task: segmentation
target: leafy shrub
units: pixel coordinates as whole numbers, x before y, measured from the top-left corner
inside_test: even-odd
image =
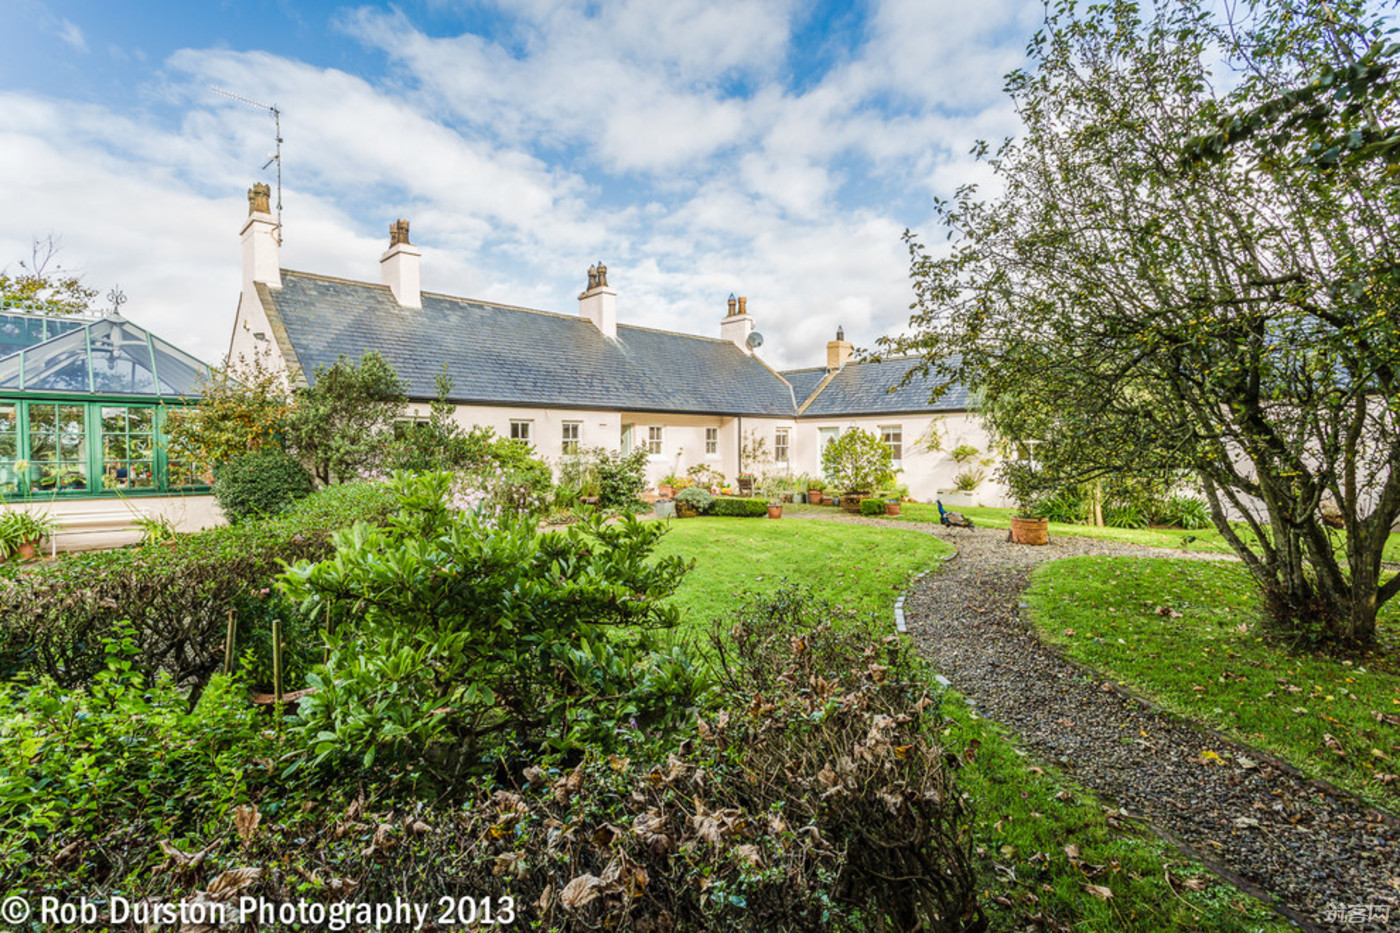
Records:
[[[399,510],[380,529],[359,525],[335,534],[335,557],[315,563],[301,561],[280,578],[280,587],[310,615],[355,613],[327,636],[328,660],[307,678],[317,692],[302,702],[299,732],[315,749],[317,761],[379,767],[439,789],[471,771],[495,767],[495,753],[506,738],[523,747],[571,745],[579,710],[614,709],[644,722],[671,723],[689,707],[687,695],[642,696],[639,691],[649,668],[650,630],[675,626],[678,611],[664,604],[690,565],[676,557],[647,562],[666,526],[627,518],[613,526],[596,517],[555,534],[538,534],[533,521],[507,515],[490,524],[448,505],[451,474],[398,475],[395,482]],[[602,634],[608,627],[627,628],[631,644]],[[586,731],[596,744],[618,723]],[[670,677],[669,684],[695,684],[695,678]],[[573,678],[585,669],[591,674],[581,682]]]
[[[384,486],[357,484],[323,488],[278,517],[178,536],[172,544],[81,553],[0,576],[0,676],[9,677],[19,670],[32,670],[53,677],[61,686],[87,682],[104,664],[102,642],[126,622],[132,626],[131,637],[140,650],[135,666],[147,675],[164,670],[179,686],[198,688],[221,664],[229,611],[239,612],[259,591],[270,586],[283,561],[317,558],[330,552],[329,531],[354,520],[381,521],[393,498]]]
[[[722,496],[714,499],[708,510],[709,514],[717,516],[740,517],[765,517],[767,513],[767,504],[765,500],[752,498],[741,498]]]
[[[680,491],[675,498],[678,503],[684,503],[693,507],[698,511],[703,513],[709,511],[717,501],[716,497],[700,486],[693,486]]]
[[[1207,505],[1203,500],[1188,496],[1170,496],[1156,511],[1152,517],[1155,524],[1179,527],[1186,530],[1197,530],[1211,527],[1211,521]]]
[[[980,468],[969,468],[958,472],[953,478],[954,487],[959,491],[971,492],[977,489],[987,477],[984,470]]]
[[[595,469],[599,485],[598,497],[600,508],[623,508],[635,503],[646,484],[645,477],[645,467],[648,455],[645,450],[640,448],[627,455],[604,450],[598,452]]]
[[[265,770],[247,767],[252,756],[277,754],[239,686],[217,677],[191,711],[189,699],[165,676],[150,681],[135,669],[140,650],[132,632],[119,630],[100,646],[105,662],[89,688],[63,689],[45,677],[28,684],[0,683],[0,825],[7,827],[0,842],[0,872],[33,857],[27,851],[38,842],[79,839],[91,845],[121,824],[139,819],[159,823],[200,818],[215,804],[244,797],[249,784],[268,777]]]
[[[1034,508],[1034,516],[1045,518],[1052,522],[1068,524],[1084,523],[1088,518],[1089,502],[1074,489],[1063,489],[1038,501]]]
[[[707,488],[716,487],[723,487],[727,482],[722,472],[718,471],[708,464],[701,463],[693,465],[687,469],[687,476],[693,484]]]
[[[213,486],[213,493],[229,522],[235,524],[245,519],[275,515],[287,509],[293,502],[310,494],[316,488],[311,474],[292,457],[277,449],[265,449],[231,458],[217,470]]]
[[[886,504],[884,499],[880,498],[867,498],[860,501],[860,514],[864,516],[873,516],[884,515],[886,510]]]
[[[346,481],[358,475],[365,466],[379,461],[391,437],[394,421],[406,409],[405,385],[391,365],[376,351],[368,351],[356,363],[342,354],[332,366],[316,365],[310,385],[296,389],[293,406],[286,420],[285,437],[287,448],[311,465],[322,484]]]
[[[448,799],[431,804],[405,796],[403,786],[352,781],[303,769],[288,776],[283,765],[307,755],[306,749],[281,742],[227,681],[216,677],[192,713],[169,681],[145,682],[120,667],[125,652],[89,691],[0,688],[0,822],[0,870],[14,892],[178,900],[193,890],[236,885],[242,893],[286,900],[288,877],[324,879],[304,890],[309,900],[335,901],[348,889],[365,902],[436,901],[445,892],[469,892],[479,899],[512,897],[521,929],[589,931],[725,930],[858,931],[877,929],[949,931],[984,927],[976,899],[967,806],[949,770],[954,753],[938,742],[946,726],[913,651],[874,620],[858,621],[789,588],[754,606],[711,635],[719,686],[703,718],[684,734],[652,747],[645,728],[623,728],[619,753],[510,764],[508,778],[461,782]],[[648,676],[664,680],[689,676],[667,658],[655,658]],[[576,679],[586,682],[588,665],[576,660]]]
[[[893,482],[892,455],[889,447],[879,436],[861,429],[849,429],[834,440],[826,444],[822,451],[823,471],[834,486],[842,493],[859,492],[871,492]]]
[[[956,462],[960,464],[964,463],[975,457],[980,453],[979,449],[972,445],[962,444],[952,449],[949,453],[950,457]]]
[[[1109,527],[1128,529],[1142,529],[1148,527],[1148,520],[1137,507],[1129,504],[1112,504],[1104,507],[1104,524]]]

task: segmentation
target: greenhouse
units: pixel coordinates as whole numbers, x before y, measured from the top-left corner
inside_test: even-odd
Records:
[[[169,410],[196,401],[210,367],[113,312],[101,318],[60,317],[20,311],[0,311],[0,403],[0,494],[5,498],[58,499],[197,493],[208,491],[208,476],[201,465],[169,459],[164,427]]]

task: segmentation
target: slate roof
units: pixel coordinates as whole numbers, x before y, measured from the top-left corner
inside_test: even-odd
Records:
[[[825,367],[813,367],[803,369],[783,371],[779,374],[791,384],[796,403],[799,407],[812,396],[820,384],[827,376],[829,372]]]
[[[929,397],[937,382],[938,376],[916,377],[908,384],[898,388],[901,379],[921,361],[919,357],[899,357],[876,362],[850,362],[843,367],[799,415],[804,418],[923,412],[928,411],[962,411],[970,408],[971,400],[965,387],[956,383],[936,402],[930,403]],[[813,371],[825,375],[826,370],[799,370],[782,373],[795,387],[808,382]]]
[[[316,365],[332,366],[341,354],[355,361],[371,349],[379,352],[405,381],[410,398],[435,398],[435,379],[445,363],[453,382],[453,402],[543,407],[745,415],[793,416],[798,402],[787,385],[772,370],[728,341],[619,324],[617,339],[607,339],[586,318],[424,293],[421,310],[400,308],[388,287],[284,270],[281,289],[258,287],[274,329],[282,329],[308,382],[312,382]]]

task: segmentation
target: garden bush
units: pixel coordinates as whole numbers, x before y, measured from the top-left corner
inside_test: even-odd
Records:
[[[705,489],[698,486],[692,486],[680,491],[675,498],[678,503],[686,503],[702,513],[707,513],[716,503],[718,499]]]
[[[714,498],[708,509],[708,514],[716,516],[743,517],[763,517],[767,515],[767,507],[766,500],[753,498],[740,498],[725,496]]]
[[[886,510],[886,504],[884,500],[880,498],[867,498],[860,501],[860,514],[864,516],[875,516],[884,515]]]
[[[217,469],[213,485],[213,493],[229,522],[235,524],[246,519],[275,515],[285,510],[294,502],[310,494],[316,488],[312,476],[297,460],[280,450],[273,448],[248,453],[232,458]]]
[[[862,429],[853,428],[843,432],[840,436],[823,447],[821,456],[823,471],[837,492],[872,492],[893,482],[895,472],[892,467],[892,456],[889,446],[878,436]]]
[[[913,651],[874,620],[860,621],[789,588],[743,612],[711,637],[719,686],[701,720],[657,748],[647,745],[640,729],[625,729],[619,750],[511,763],[498,775],[462,782],[449,800],[423,803],[400,784],[345,780],[345,773],[285,773],[285,763],[311,754],[292,732],[281,742],[219,677],[191,713],[169,681],[144,682],[126,670],[100,677],[91,690],[64,691],[45,685],[0,706],[0,816],[9,830],[0,841],[0,871],[14,894],[176,899],[219,889],[286,903],[303,896],[312,903],[409,901],[437,904],[445,894],[492,898],[497,911],[511,910],[520,929],[587,931],[731,930],[762,931],[964,930],[983,927],[972,869],[969,813],[949,768],[958,757],[939,743],[946,724]]]
[[[540,534],[533,520],[506,515],[489,523],[473,512],[454,509],[449,502],[452,474],[397,475],[398,508],[382,527],[357,526],[335,534],[336,554],[316,563],[302,561],[279,578],[279,585],[312,619],[328,613],[341,620],[327,635],[328,659],[307,678],[316,693],[303,701],[298,730],[315,747],[317,760],[339,768],[372,766],[440,793],[466,773],[495,769],[503,747],[567,749],[583,744],[606,749],[624,724],[663,736],[685,720],[703,678],[683,653],[656,654],[650,632],[676,625],[680,614],[665,603],[690,565],[679,557],[649,560],[666,526],[627,518],[614,525],[596,517],[559,533]]]
[[[64,686],[87,682],[103,665],[103,643],[124,623],[130,623],[132,639],[140,650],[134,666],[148,674],[163,670],[184,688],[196,688],[221,666],[229,613],[240,614],[264,595],[285,561],[320,558],[332,551],[328,532],[357,519],[380,522],[392,504],[391,492],[384,486],[357,484],[323,488],[278,517],[182,535],[170,543],[68,555],[57,561],[0,572],[0,678],[25,669],[48,675]]]

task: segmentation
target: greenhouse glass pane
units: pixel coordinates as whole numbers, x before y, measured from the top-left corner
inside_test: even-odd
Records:
[[[156,394],[155,376],[151,369],[151,355],[144,331],[126,322],[103,321],[91,326],[91,358],[94,390],[98,392],[117,394]]]
[[[125,434],[127,422],[127,409],[123,407],[103,407],[102,412],[102,429],[104,434],[115,433]]]
[[[139,433],[150,434],[152,429],[154,408],[146,407],[133,407],[128,410],[130,433]]]
[[[40,404],[30,403],[29,408],[30,460],[38,462],[57,460],[56,434],[56,416],[57,406],[49,404]]]
[[[159,379],[159,395],[171,396],[198,397],[203,382],[209,376],[209,368],[198,360],[159,339],[153,338],[156,368]]]
[[[19,390],[21,386],[20,376],[23,353],[17,353],[10,356],[0,359],[0,389]]]
[[[42,391],[70,391],[85,392],[89,391],[87,360],[87,329],[72,332],[26,350],[23,355],[24,375],[24,389]]]
[[[132,488],[151,488],[155,486],[153,464],[148,462],[134,462],[130,464],[130,478],[129,483]]]

